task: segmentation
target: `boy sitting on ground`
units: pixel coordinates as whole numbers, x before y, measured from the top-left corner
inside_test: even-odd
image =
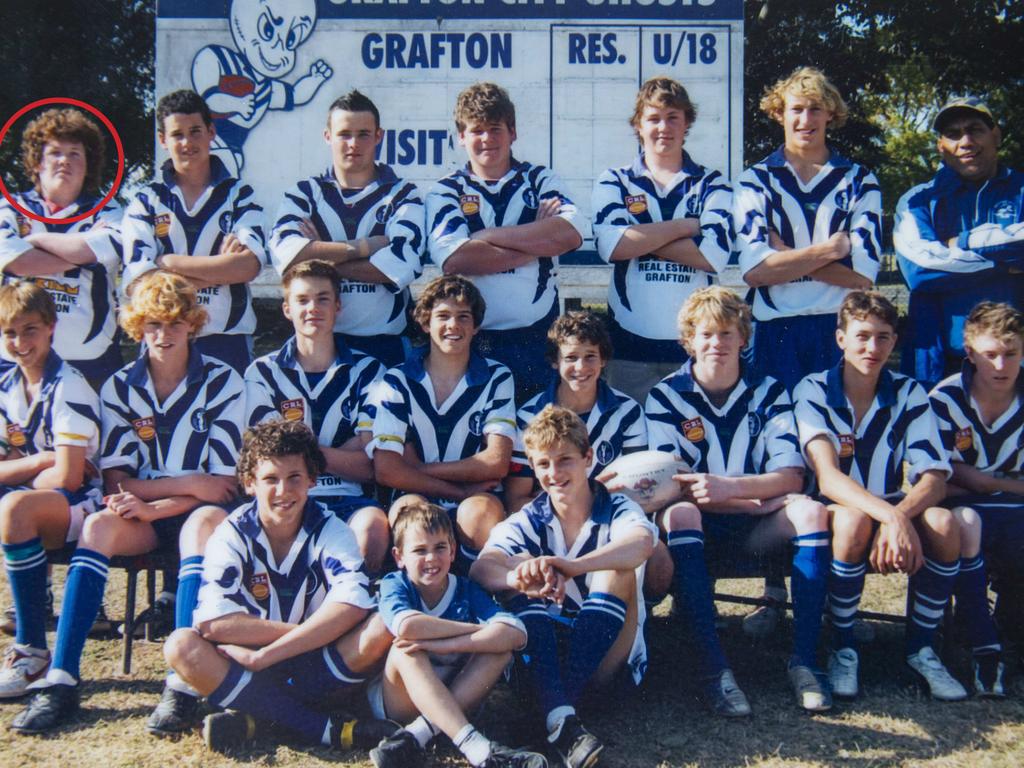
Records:
[[[326,464],[314,435],[300,422],[273,421],[253,427],[246,435],[238,467],[239,478],[253,500],[236,509],[210,539],[198,607],[194,615],[195,628],[177,629],[165,644],[165,657],[173,669],[215,706],[232,710],[206,716],[203,731],[207,747],[219,751],[242,747],[256,732],[260,723],[270,722],[302,742],[343,748],[371,746],[396,728],[393,724],[353,720],[316,708],[338,692],[348,694],[365,679],[388,650],[392,640],[378,617],[369,615],[375,605],[354,537],[346,523],[308,495]]]
[[[47,614],[47,563],[44,549],[57,549],[78,539],[86,516],[103,505],[95,464],[98,458],[100,434],[99,399],[80,372],[63,361],[51,346],[58,313],[50,295],[35,283],[23,282],[0,286],[0,327],[5,351],[17,364],[0,375],[0,538],[17,618],[15,642],[6,653],[0,676],[0,699],[17,697],[27,692],[30,684],[44,676],[51,662],[45,637]]]
[[[567,408],[549,405],[532,422],[523,436],[530,464],[545,493],[495,527],[478,561],[471,567],[471,577],[492,593],[498,594],[527,627],[528,642],[522,656],[527,684],[546,721],[548,739],[567,768],[587,768],[595,764],[604,745],[583,727],[575,709],[585,691],[592,687],[631,687],[641,682],[648,665],[643,630],[645,607],[641,592],[644,568],[657,540],[657,530],[638,505],[623,495],[610,495],[601,484],[587,479],[592,453],[585,424]]]
[[[490,691],[510,661],[513,652],[526,644],[526,631],[521,621],[503,610],[476,583],[449,573],[456,555],[453,525],[447,513],[436,505],[421,503],[406,505],[395,522],[393,555],[401,571],[389,573],[380,587],[380,613],[386,625],[395,638],[382,679],[370,691],[377,715],[409,724],[383,741],[369,754],[376,768],[401,768],[423,762],[425,745],[440,731],[445,733],[473,766],[521,768],[545,768],[548,761],[539,754],[505,748],[489,740],[468,722],[465,712],[473,712]]]
[[[369,574],[379,574],[389,543],[387,517],[376,501],[363,495],[362,483],[373,482],[372,464],[364,449],[371,435],[372,413],[367,402],[371,387],[383,377],[383,366],[373,357],[348,347],[341,335],[334,332],[335,319],[341,311],[338,281],[334,266],[321,260],[302,261],[287,270],[282,280],[283,312],[291,322],[295,333],[278,351],[258,358],[245,373],[247,422],[252,425],[268,419],[299,420],[316,431],[328,469],[319,475],[311,495],[327,505],[347,523],[355,535]]]

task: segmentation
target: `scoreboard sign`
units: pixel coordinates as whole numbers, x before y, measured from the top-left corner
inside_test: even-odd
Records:
[[[218,155],[254,187],[258,199],[272,215],[281,192],[297,180],[323,171],[331,162],[323,137],[326,112],[333,99],[355,87],[367,94],[380,109],[385,133],[378,158],[423,189],[465,161],[451,113],[457,93],[469,84],[486,79],[507,88],[518,110],[515,156],[552,167],[565,181],[576,204],[589,215],[592,182],[604,168],[629,164],[638,148],[628,123],[638,86],[650,76],[664,74],[682,81],[697,107],[699,116],[687,139],[687,149],[697,162],[733,177],[742,169],[742,0],[232,0],[160,0],[157,9],[156,95],[191,86],[205,97],[216,117]]]

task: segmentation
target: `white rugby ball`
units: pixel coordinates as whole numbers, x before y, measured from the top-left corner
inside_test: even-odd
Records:
[[[688,465],[668,452],[653,450],[645,450],[624,455],[613,461],[604,472],[614,472],[615,476],[606,482],[610,490],[624,494],[638,503],[647,511],[652,511],[680,498],[681,490],[678,483],[672,480],[673,475],[689,471]]]

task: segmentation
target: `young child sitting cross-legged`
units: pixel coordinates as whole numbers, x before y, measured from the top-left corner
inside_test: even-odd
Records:
[[[22,733],[41,733],[67,722],[79,707],[79,664],[86,639],[100,606],[106,584],[110,558],[119,555],[139,555],[161,548],[176,548],[181,558],[176,605],[176,625],[189,626],[198,591],[205,543],[238,493],[233,470],[241,439],[239,426],[244,416],[242,378],[225,364],[197,352],[191,341],[207,319],[193,286],[185,279],[159,270],[140,277],[119,321],[131,337],[146,344],[142,355],[108,380],[101,391],[102,446],[100,464],[106,489],[105,508],[87,517],[68,572],[52,665],[28,706],[13,719],[11,728]],[[198,714],[197,694],[171,674],[160,703],[146,724],[148,731],[163,735],[188,729]]]
[[[383,658],[393,640],[378,617],[370,614],[375,605],[355,539],[347,524],[308,494],[326,465],[316,438],[302,422],[274,420],[247,431],[238,467],[239,478],[253,500],[237,508],[210,538],[194,628],[178,628],[165,643],[165,658],[178,674],[217,707],[233,710],[207,715],[202,729],[207,746],[218,752],[243,747],[264,723],[274,723],[276,731],[303,742],[343,748],[371,746],[396,729],[395,724],[351,719],[325,709],[339,694],[347,698]]]
[[[501,610],[494,600],[475,583],[449,572],[456,555],[454,530],[447,512],[439,506],[421,502],[407,505],[399,514],[394,526],[394,557],[401,570],[386,575],[380,587],[380,613],[396,640],[389,653],[384,675],[370,690],[376,716],[410,723],[383,741],[369,754],[376,768],[402,768],[422,763],[426,744],[440,731],[445,733],[473,766],[520,768],[546,768],[546,758],[535,753],[509,749],[490,741],[470,724],[465,713],[473,711],[487,695],[512,658],[512,651],[524,647],[527,633],[520,619]]]
[[[32,683],[45,675],[50,663],[45,634],[47,615],[47,567],[44,549],[60,549],[66,542],[78,540],[85,517],[103,505],[95,466],[100,440],[99,400],[80,372],[63,361],[51,347],[58,312],[52,298],[41,286],[28,282],[0,286],[0,329],[5,350],[17,364],[0,375],[0,538],[17,618],[15,642],[7,652],[0,674],[0,699],[24,695]]]
[[[593,687],[627,688],[641,682],[647,665],[643,628],[645,607],[641,592],[644,568],[657,540],[657,530],[638,505],[623,495],[609,494],[601,484],[587,480],[591,454],[586,425],[569,409],[549,404],[531,423],[523,436],[529,461],[544,493],[495,527],[470,576],[491,592],[499,595],[528,629],[528,642],[523,654],[525,675],[532,696],[546,719],[548,738],[566,768],[587,768],[595,764],[604,745],[582,726],[575,708],[585,691]]]

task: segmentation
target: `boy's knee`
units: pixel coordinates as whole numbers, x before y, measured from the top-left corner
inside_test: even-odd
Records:
[[[28,502],[29,493],[22,491],[10,491],[0,499],[0,536],[5,543],[19,543],[25,534],[31,535],[34,528],[32,524],[32,507]]]
[[[957,519],[949,509],[936,507],[929,507],[920,515],[920,530],[923,536],[932,544],[938,546],[951,546],[958,545],[960,540],[960,525]]]
[[[482,549],[493,527],[505,519],[505,510],[499,500],[491,494],[477,494],[465,500],[459,505],[456,515],[456,524],[459,532],[465,541],[470,544],[476,549]]]
[[[425,497],[418,494],[406,494],[401,496],[392,503],[387,514],[387,521],[389,526],[393,527],[398,516],[404,509],[410,505],[428,503]]]
[[[380,570],[387,552],[390,539],[390,529],[387,516],[379,507],[364,507],[356,512],[349,520],[349,525],[353,531],[359,544],[366,567],[372,574]]]
[[[674,573],[674,564],[668,549],[664,543],[659,541],[646,565],[644,579],[644,594],[646,598],[660,600],[671,590]]]
[[[634,569],[624,569],[622,570],[606,570],[593,573],[590,588],[590,592],[604,592],[615,596],[627,603],[636,598],[636,574]]]
[[[170,635],[165,642],[163,651],[166,663],[179,673],[184,673],[198,665],[199,659],[205,646],[210,646],[209,642],[205,640],[194,630],[190,628],[178,628]]]
[[[828,530],[828,512],[822,504],[811,499],[805,497],[789,503],[786,507],[786,514],[799,536]]]
[[[116,539],[118,530],[124,521],[121,517],[111,512],[101,512],[86,516],[79,541],[79,546],[106,553],[111,552]]]
[[[662,515],[662,526],[667,532],[685,530],[702,530],[701,517],[701,512],[695,505],[689,502],[681,502],[669,506]]]
[[[862,512],[846,508],[838,508],[833,510],[831,523],[833,550],[837,552],[853,553],[860,554],[866,551],[871,542],[873,530],[872,519]]]

